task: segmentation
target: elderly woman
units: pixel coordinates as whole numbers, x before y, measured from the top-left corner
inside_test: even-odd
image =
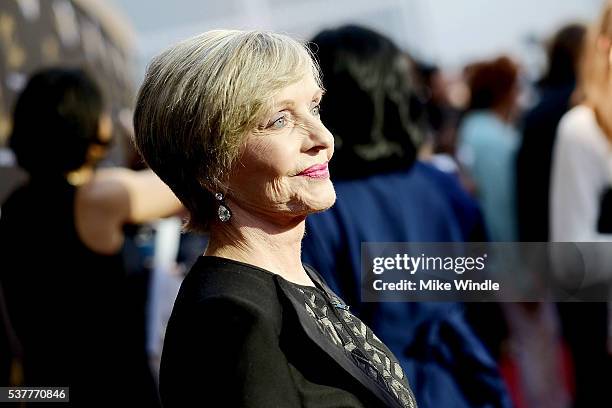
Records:
[[[261,32],[211,31],[187,40],[168,49],[151,62],[139,93],[135,115],[136,144],[148,164],[168,184],[190,212],[189,229],[210,232],[210,244],[182,283],[167,329],[160,372],[160,393],[164,406],[283,407],[416,407],[411,390],[395,357],[326,285],[316,272],[301,263],[300,247],[307,215],[329,208],[336,200],[327,165],[333,154],[333,137],[320,121],[319,106],[323,93],[318,68],[303,44],[279,34]]]

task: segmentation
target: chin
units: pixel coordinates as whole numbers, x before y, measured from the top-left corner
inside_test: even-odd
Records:
[[[329,185],[317,192],[317,193],[308,204],[310,214],[324,211],[332,207],[336,200],[336,195],[333,186],[330,181]]]

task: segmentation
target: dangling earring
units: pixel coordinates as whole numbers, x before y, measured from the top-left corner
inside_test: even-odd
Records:
[[[219,205],[217,210],[217,214],[219,219],[221,222],[225,222],[229,221],[232,215],[230,210],[227,206],[223,200],[223,196],[224,197],[222,193],[218,192],[219,193],[215,193],[215,199],[218,201]]]

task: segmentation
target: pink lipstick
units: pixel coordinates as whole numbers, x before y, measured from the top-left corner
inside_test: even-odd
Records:
[[[320,179],[329,177],[328,163],[326,162],[322,164],[317,164],[309,167],[304,170],[297,175],[303,176]]]

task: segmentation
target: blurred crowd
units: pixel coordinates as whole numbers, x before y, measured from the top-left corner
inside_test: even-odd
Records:
[[[420,408],[486,407],[549,408],[612,407],[612,310],[607,303],[364,303],[360,302],[361,242],[612,242],[612,3],[608,2],[597,21],[560,27],[547,41],[547,66],[541,78],[530,82],[518,56],[501,55],[468,64],[459,74],[414,57],[381,34],[355,24],[322,31],[308,42],[320,65],[326,90],[320,117],[335,137],[335,155],[329,166],[338,199],[332,210],[308,217],[302,259],[319,271],[330,285],[395,353],[407,374]],[[92,384],[131,384],[128,401],[136,406],[158,406],[156,379],[165,325],[182,278],[206,247],[206,237],[181,232],[182,207],[166,186],[147,169],[130,146],[131,107],[108,96],[106,80],[89,67],[84,69],[54,63],[52,68],[33,68],[15,100],[9,137],[0,157],[0,373],[1,385],[72,385],[76,402],[95,392]],[[116,144],[122,144],[122,157],[108,160]]]

